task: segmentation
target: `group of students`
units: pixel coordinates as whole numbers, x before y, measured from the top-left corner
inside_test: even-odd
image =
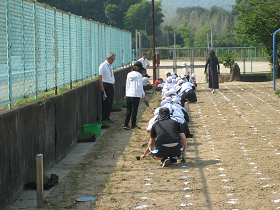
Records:
[[[154,159],[161,160],[163,168],[171,163],[177,163],[177,160],[181,155],[184,159],[186,155],[187,138],[192,138],[193,136],[190,132],[188,127],[189,117],[184,105],[186,101],[191,102],[197,102],[195,91],[197,85],[196,82],[196,77],[193,73],[187,80],[188,73],[187,75],[185,71],[179,78],[175,73],[166,72],[167,79],[164,83],[162,78],[158,78],[157,83],[157,90],[162,97],[161,106],[155,109],[154,113],[154,117],[150,119],[148,127],[145,129],[151,134],[149,144],[141,158],[144,158],[149,153]]]

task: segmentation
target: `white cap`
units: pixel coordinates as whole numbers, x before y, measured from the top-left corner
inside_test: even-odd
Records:
[[[172,101],[178,104],[181,104],[180,100],[177,98],[173,98]]]
[[[185,61],[184,63],[183,61],[182,66],[186,66],[187,65]]]
[[[165,72],[166,75],[171,73],[168,71]]]
[[[186,76],[183,74],[181,74],[180,77],[183,78]]]
[[[173,71],[171,74],[172,76],[176,74],[174,73]]]
[[[172,101],[172,97],[166,97],[165,100],[171,103]]]
[[[162,108],[165,104],[169,103],[169,101],[165,100],[163,100],[161,103]]]
[[[176,83],[179,85],[185,83],[185,81],[184,80],[180,80]]]
[[[182,87],[180,86],[178,86],[175,88],[176,92],[180,91]]]
[[[171,94],[175,94],[176,92],[177,91],[173,88],[172,87],[169,91]]]
[[[172,83],[172,78],[170,77],[168,77],[167,80],[168,83]]]
[[[164,97],[167,97],[171,95],[172,94],[168,91],[167,90],[164,94]]]
[[[191,77],[196,78],[196,75],[194,74],[192,74]]]

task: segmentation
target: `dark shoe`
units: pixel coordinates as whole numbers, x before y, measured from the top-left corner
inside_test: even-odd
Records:
[[[111,123],[114,123],[114,121],[112,121],[109,117],[108,121]]]
[[[137,125],[130,128],[132,129],[137,128],[137,129],[141,129],[141,127],[138,127]]]
[[[173,164],[177,164],[177,156],[176,158],[174,157],[172,158],[170,158],[170,163]]]
[[[124,126],[124,129],[127,130],[134,130],[128,126]]]
[[[170,159],[168,158],[164,158],[160,161],[162,161],[162,167],[165,167],[169,165],[170,163]]]

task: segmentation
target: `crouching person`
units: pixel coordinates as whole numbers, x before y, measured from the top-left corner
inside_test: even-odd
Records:
[[[159,113],[158,121],[152,125],[150,140],[149,144],[141,158],[144,158],[149,152],[152,157],[157,160],[161,160],[162,164],[162,167],[164,167],[170,164],[170,162],[178,161],[173,157],[178,157],[182,154],[184,158],[186,154],[187,140],[183,130],[179,123],[175,121],[170,118],[170,113],[169,109],[164,107],[165,108],[160,108]]]

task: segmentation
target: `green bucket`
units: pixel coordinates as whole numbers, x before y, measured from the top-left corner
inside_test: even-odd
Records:
[[[102,124],[87,124],[83,126],[83,131],[87,132],[96,133],[96,137],[100,136],[101,132],[101,128]]]

